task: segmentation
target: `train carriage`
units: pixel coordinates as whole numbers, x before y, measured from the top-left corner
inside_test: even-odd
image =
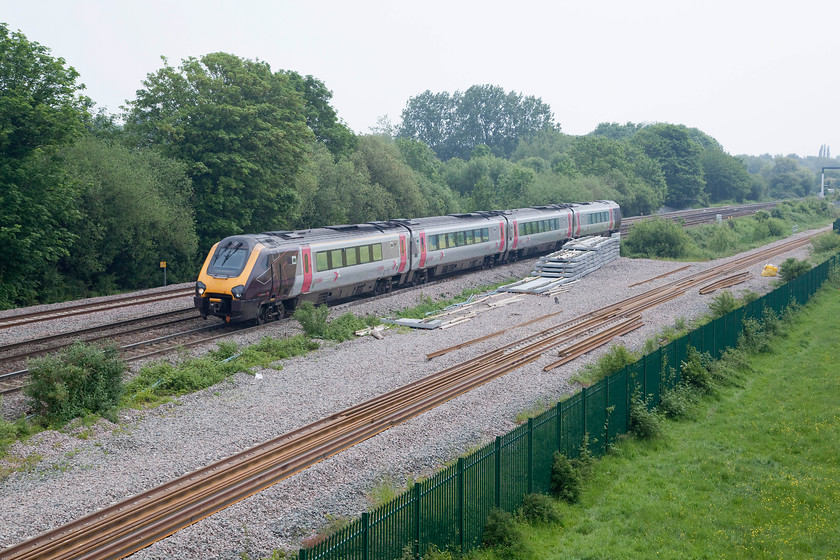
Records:
[[[593,201],[595,202],[577,203],[574,204],[575,221],[572,237],[583,237],[591,235],[598,235],[615,232],[619,230],[621,221],[621,215],[620,208],[616,203],[609,201]]]
[[[506,219],[501,212],[476,212],[413,220],[407,225],[412,231],[412,282],[421,283],[432,277],[453,273],[460,270],[493,264],[503,256],[505,249],[505,233]]]
[[[509,223],[508,242],[510,254],[508,258],[512,260],[559,249],[562,244],[571,237],[574,220],[573,205],[569,204],[559,205],[543,206],[507,211],[507,218]]]
[[[302,300],[309,300],[319,304],[369,292],[382,293],[390,291],[392,283],[399,283],[403,277],[408,275],[410,268],[408,249],[410,233],[406,228],[396,223],[384,222],[373,222],[366,224],[335,226],[310,231],[305,237],[306,244],[302,249],[304,263],[303,280],[299,293]],[[306,263],[310,258],[312,265],[311,275],[306,272]]]

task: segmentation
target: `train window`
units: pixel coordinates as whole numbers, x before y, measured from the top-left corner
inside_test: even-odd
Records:
[[[290,258],[290,264],[295,265],[297,261],[296,256],[297,255],[292,255]]]
[[[308,255],[304,255],[304,273],[309,275],[310,271],[310,262],[309,257]]]
[[[343,257],[343,249],[335,249],[330,251],[330,268],[339,268],[344,266]]]
[[[374,244],[371,246],[372,250],[372,261],[382,261],[382,244]]]
[[[475,233],[471,230],[465,232],[466,240],[466,244],[470,245],[475,243],[474,234]]]
[[[456,237],[458,246],[462,246],[466,245],[466,243],[465,232],[461,231],[463,232],[458,232]]]
[[[329,269],[328,256],[327,252],[317,252],[316,255],[316,267],[318,271],[324,271]]]
[[[359,247],[351,247],[346,249],[345,248],[344,261],[346,266],[352,266],[358,264],[358,255]]]
[[[437,251],[438,249],[438,235],[431,235],[429,236],[428,237],[428,250],[431,251]]]
[[[481,232],[482,234],[482,241],[484,242],[488,242],[490,238],[489,233],[489,229],[487,228],[482,228]]]
[[[401,255],[405,254],[405,239],[401,237],[400,240],[400,253]]]
[[[447,239],[447,247],[449,248],[453,248],[457,246],[456,241],[456,234],[454,233],[448,233],[447,235],[446,233]]]
[[[371,261],[371,245],[359,247],[359,263],[362,264],[367,263]]]

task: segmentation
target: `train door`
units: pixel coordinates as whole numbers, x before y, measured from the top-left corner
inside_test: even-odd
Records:
[[[518,241],[518,229],[517,220],[513,220],[512,222],[513,238],[513,242],[511,248],[513,250],[517,249]]]
[[[500,231],[500,239],[499,252],[502,253],[505,251],[506,243],[506,233],[504,225],[505,221],[499,221]]]
[[[398,270],[401,274],[405,270],[407,259],[406,234],[400,234],[399,237],[400,261],[399,270]]]
[[[296,274],[298,256],[297,252],[285,252],[279,254],[275,262],[275,280],[280,297],[284,299],[288,296],[293,286],[295,280]]]
[[[309,292],[312,284],[312,273],[311,250],[309,245],[303,245],[301,248],[303,264],[302,262],[303,274],[303,284],[300,293],[305,294]]]
[[[426,243],[426,235],[424,231],[420,232],[419,233],[420,257],[419,264],[419,268],[424,268],[427,254]]]

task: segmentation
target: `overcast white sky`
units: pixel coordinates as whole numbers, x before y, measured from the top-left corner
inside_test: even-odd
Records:
[[[551,106],[557,123],[569,134],[587,134],[601,122],[666,122],[696,127],[717,139],[729,153],[817,155],[821,144],[829,144],[833,155],[840,155],[840,113],[837,100],[840,87],[840,3],[836,0],[742,0],[496,1],[425,0],[416,2],[387,1],[189,0],[0,0],[0,21],[46,47],[78,70],[92,100],[114,113],[142,87],[142,79],[162,66],[160,55],[177,67],[183,58],[221,51],[268,62],[274,70],[285,69],[316,76],[334,93],[332,103],[341,118],[357,133],[367,133],[384,114],[396,125],[408,99],[426,90],[454,92],[478,84],[491,84],[538,98]]]

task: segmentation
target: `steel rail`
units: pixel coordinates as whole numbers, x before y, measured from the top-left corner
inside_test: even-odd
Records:
[[[640,316],[637,315],[619,323],[613,327],[596,335],[578,343],[560,352],[561,359],[544,366],[543,371],[549,371],[567,363],[597,348],[606,344],[615,338],[633,331],[643,326]]]
[[[685,270],[690,268],[690,264],[660,275],[659,275],[627,286],[629,288],[635,287],[643,284],[657,280],[668,276]]]
[[[532,319],[516,325],[507,329],[500,330],[466,342],[455,345],[451,347],[427,354],[426,357],[430,360],[450,352],[487,340],[500,336],[512,330],[551,318],[560,314],[562,311],[556,312]]]

